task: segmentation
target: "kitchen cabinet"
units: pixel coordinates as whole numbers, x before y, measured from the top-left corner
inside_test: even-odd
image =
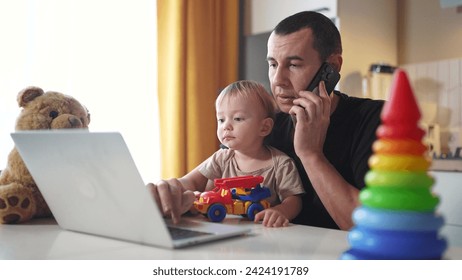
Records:
[[[450,246],[462,246],[462,172],[450,172],[434,171],[430,173],[435,179],[435,183],[432,189],[436,195],[438,195],[440,199],[440,203],[436,211],[443,215],[445,221],[445,225],[442,229],[442,233],[447,239]]]

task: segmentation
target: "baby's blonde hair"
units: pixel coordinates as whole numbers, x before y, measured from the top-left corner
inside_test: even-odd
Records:
[[[247,80],[240,80],[232,83],[226,87],[222,90],[217,98],[215,104],[217,108],[226,98],[238,98],[246,102],[250,102],[256,106],[261,105],[262,112],[267,115],[264,117],[269,117],[274,120],[278,108],[276,103],[272,95],[265,89],[263,85],[255,81]]]

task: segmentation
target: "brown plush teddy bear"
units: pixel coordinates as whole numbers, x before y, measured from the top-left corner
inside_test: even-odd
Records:
[[[35,87],[29,87],[19,92],[17,99],[19,106],[23,108],[16,122],[16,131],[21,130],[55,129],[72,128],[87,128],[90,121],[90,116],[86,108],[76,100],[70,96],[61,93],[49,91],[45,93],[41,88]],[[15,147],[11,152],[8,157],[7,167],[0,174],[0,223],[21,223],[29,220],[35,218],[52,216],[52,214]]]

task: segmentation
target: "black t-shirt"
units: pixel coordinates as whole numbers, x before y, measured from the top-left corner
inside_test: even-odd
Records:
[[[364,187],[364,176],[369,169],[368,160],[372,153],[371,147],[376,138],[376,130],[380,123],[380,115],[384,102],[380,100],[375,100],[351,97],[339,92],[333,92],[341,98],[337,107],[331,118],[323,149],[325,156],[347,182],[359,189]],[[303,199],[303,208],[301,212],[292,222],[299,224],[338,229],[337,225],[330,216],[314,190],[301,162],[295,153],[291,133],[293,125],[290,115],[283,113],[277,113],[274,128],[271,134],[266,139],[267,143],[284,152],[294,159],[300,174],[306,193]]]

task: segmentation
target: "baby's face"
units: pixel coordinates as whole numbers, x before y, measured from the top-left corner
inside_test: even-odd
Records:
[[[238,98],[226,98],[216,107],[217,115],[217,136],[221,143],[231,149],[244,149],[257,143],[261,143],[261,139],[265,136],[261,133],[262,129],[262,123],[265,118],[262,112],[263,111],[258,104],[241,100]]]

